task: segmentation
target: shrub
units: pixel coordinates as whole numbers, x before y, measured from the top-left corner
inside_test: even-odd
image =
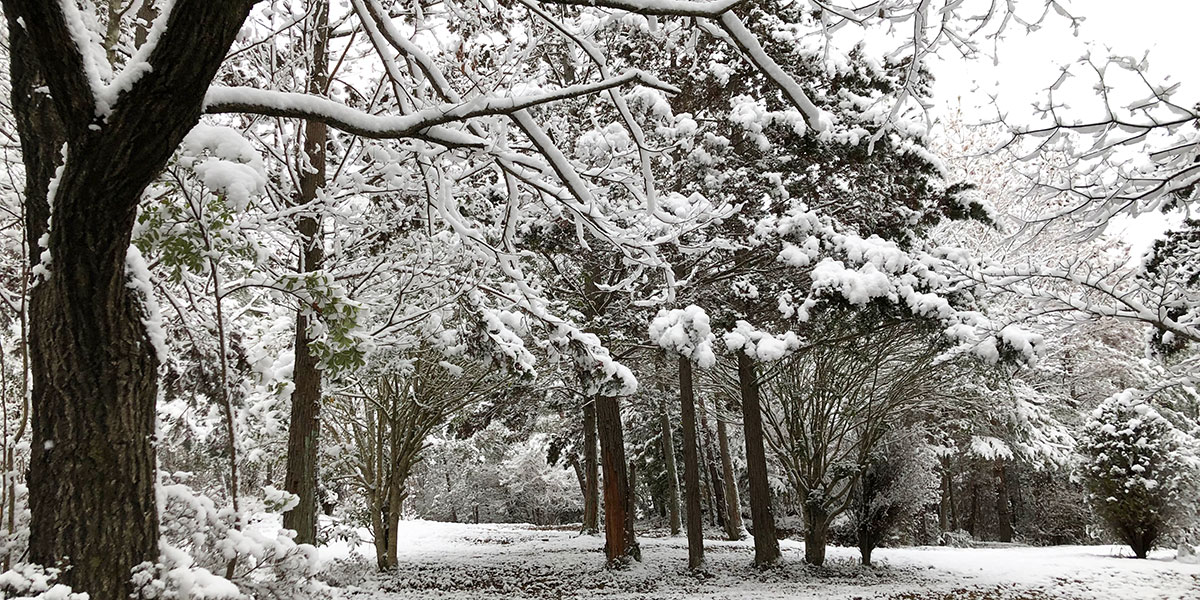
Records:
[[[1107,399],[1094,411],[1084,430],[1079,449],[1085,460],[1083,470],[1084,480],[1094,509],[1112,531],[1132,548],[1137,558],[1144,558],[1160,537],[1183,524],[1189,513],[1186,507],[1194,500],[1197,479],[1195,458],[1191,450],[1192,440],[1131,391],[1125,391]]]

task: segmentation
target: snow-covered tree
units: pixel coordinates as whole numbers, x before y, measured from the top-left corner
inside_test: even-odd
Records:
[[[1086,458],[1083,473],[1095,510],[1118,538],[1128,544],[1138,558],[1145,558],[1158,541],[1196,517],[1191,505],[1200,486],[1200,462],[1197,458],[1195,438],[1177,429],[1148,402],[1133,390],[1126,390],[1109,398],[1094,411],[1080,442],[1080,451]]]

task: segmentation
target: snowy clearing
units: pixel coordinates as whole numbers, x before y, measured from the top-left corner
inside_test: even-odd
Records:
[[[324,578],[335,587],[336,597],[351,599],[458,598],[723,598],[922,599],[1200,599],[1200,565],[1175,562],[1173,551],[1158,551],[1148,560],[1127,559],[1128,549],[1115,546],[956,548],[941,547],[883,548],[876,551],[877,567],[860,567],[856,548],[831,547],[825,568],[812,568],[802,563],[802,543],[783,539],[784,563],[777,568],[761,572],[752,567],[753,541],[729,542],[706,539],[707,578],[686,573],[687,550],[685,537],[641,537],[644,562],[621,572],[604,569],[603,538],[527,525],[491,524],[472,525],[423,521],[401,522],[397,576],[374,576],[373,548],[368,542],[355,549],[342,542],[322,549],[322,557],[329,562]]]

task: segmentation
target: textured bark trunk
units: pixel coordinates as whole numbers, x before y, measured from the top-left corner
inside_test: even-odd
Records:
[[[584,534],[597,534],[599,530],[599,503],[600,499],[599,480],[599,467],[597,441],[596,406],[594,401],[588,401],[583,408],[583,447],[585,483],[584,501],[583,530]]]
[[[684,446],[686,515],[689,563],[689,569],[698,570],[703,568],[704,560],[703,535],[703,524],[701,512],[701,492],[699,478],[698,436],[697,434],[692,366],[689,358],[682,356],[679,360],[679,377]]]
[[[768,566],[777,562],[781,556],[771,506],[771,495],[767,468],[758,382],[754,362],[743,352],[738,352],[738,371],[745,436],[747,468],[749,476],[749,485],[751,512],[755,545],[755,565]]]
[[[957,531],[960,527],[961,520],[959,514],[955,491],[954,480],[954,473],[952,463],[947,463],[948,483],[948,487],[947,491],[949,499],[950,525],[950,530]]]
[[[295,354],[285,484],[285,489],[299,497],[298,505],[283,515],[283,527],[297,531],[296,542],[312,544],[316,543],[318,499],[318,464],[320,429],[319,413],[322,393],[322,375],[318,367],[318,358],[310,350],[308,307],[301,307],[296,316]],[[299,207],[317,200],[318,191],[325,186],[327,127],[322,123],[311,121],[305,123],[304,161],[300,166],[299,195],[295,201]],[[328,8],[325,2],[316,2],[314,8],[312,72],[308,82],[308,93],[319,94],[324,93],[328,76],[327,70]],[[320,221],[312,213],[302,212],[298,218],[296,227],[300,243],[299,273],[319,271],[323,266],[324,251]]]
[[[64,142],[68,148],[53,201],[53,228],[48,234],[49,273],[33,291],[30,307],[30,366],[32,373],[32,437],[29,488],[31,513],[30,560],[47,566],[66,565],[60,581],[96,600],[123,600],[135,592],[129,581],[132,566],[158,558],[158,517],[155,496],[155,409],[158,359],[143,321],[146,317],[140,293],[129,287],[126,261],[137,205],[146,186],[160,173],[177,145],[198,120],[204,94],[253,2],[177,2],[162,38],[149,57],[150,68],[118,99],[104,121],[99,121],[81,57],[60,4],[33,0],[2,0],[9,27],[12,102],[26,168],[26,216],[31,260],[39,257],[50,209],[46,191]]]
[[[384,500],[380,496],[385,493],[384,490],[377,490],[372,497],[371,516],[374,538],[373,542],[376,550],[377,568],[381,571],[387,571],[390,567],[388,560],[388,545],[389,533],[387,528],[389,521]]]
[[[997,461],[993,470],[993,474],[996,484],[995,506],[997,514],[998,526],[998,541],[1003,542],[1012,542],[1014,533],[1009,496],[1006,480],[1006,467],[1003,461]]]
[[[806,507],[805,512],[806,529],[804,537],[805,547],[805,562],[815,566],[822,566],[825,558],[830,522],[830,516],[823,510],[812,510]]]
[[[679,480],[674,451],[674,444],[671,424],[667,409],[665,396],[660,396],[660,404],[659,408],[661,436],[663,455],[668,487],[667,511],[670,530],[672,536],[678,535],[682,527],[680,511],[680,499]]]
[[[722,470],[725,491],[726,513],[725,531],[727,539],[735,541],[743,538],[744,527],[741,515],[741,509],[736,477],[733,467],[726,424],[723,419],[718,418],[717,423],[718,440],[721,458]]]
[[[392,486],[388,503],[389,509],[387,527],[388,532],[387,541],[387,555],[389,568],[395,568],[397,565],[398,547],[398,526],[402,511],[403,498],[402,487],[401,483]]]
[[[618,400],[614,397],[599,395],[595,400],[598,436],[600,445],[604,484],[604,492],[606,551],[609,564],[616,566],[626,563],[630,560],[640,560],[640,553],[633,529],[631,493]]]

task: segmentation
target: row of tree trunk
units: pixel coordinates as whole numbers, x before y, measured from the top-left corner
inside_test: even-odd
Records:
[[[596,464],[596,441],[602,466],[606,556],[610,564],[617,565],[641,558],[634,527],[635,518],[630,466],[626,460],[618,398],[600,395],[583,406],[583,488],[585,502],[583,529],[585,533],[598,532],[600,485]],[[704,569],[703,524],[702,500],[706,495],[713,499],[715,517],[731,540],[741,539],[744,529],[738,490],[729,449],[729,436],[725,419],[716,420],[720,459],[720,474],[713,458],[708,456],[710,492],[704,492],[701,467],[702,447],[714,445],[703,408],[694,393],[693,366],[688,358],[678,359],[680,411],[683,431],[684,481],[683,498],[689,553],[689,569]],[[749,357],[742,355],[738,359],[739,379],[750,486],[750,501],[755,543],[755,565],[768,567],[780,558],[771,505],[756,367]],[[679,495],[670,420],[664,405],[660,407],[664,461],[668,479],[668,517],[673,535],[679,531]],[[709,438],[705,445],[700,437],[701,428]]]

